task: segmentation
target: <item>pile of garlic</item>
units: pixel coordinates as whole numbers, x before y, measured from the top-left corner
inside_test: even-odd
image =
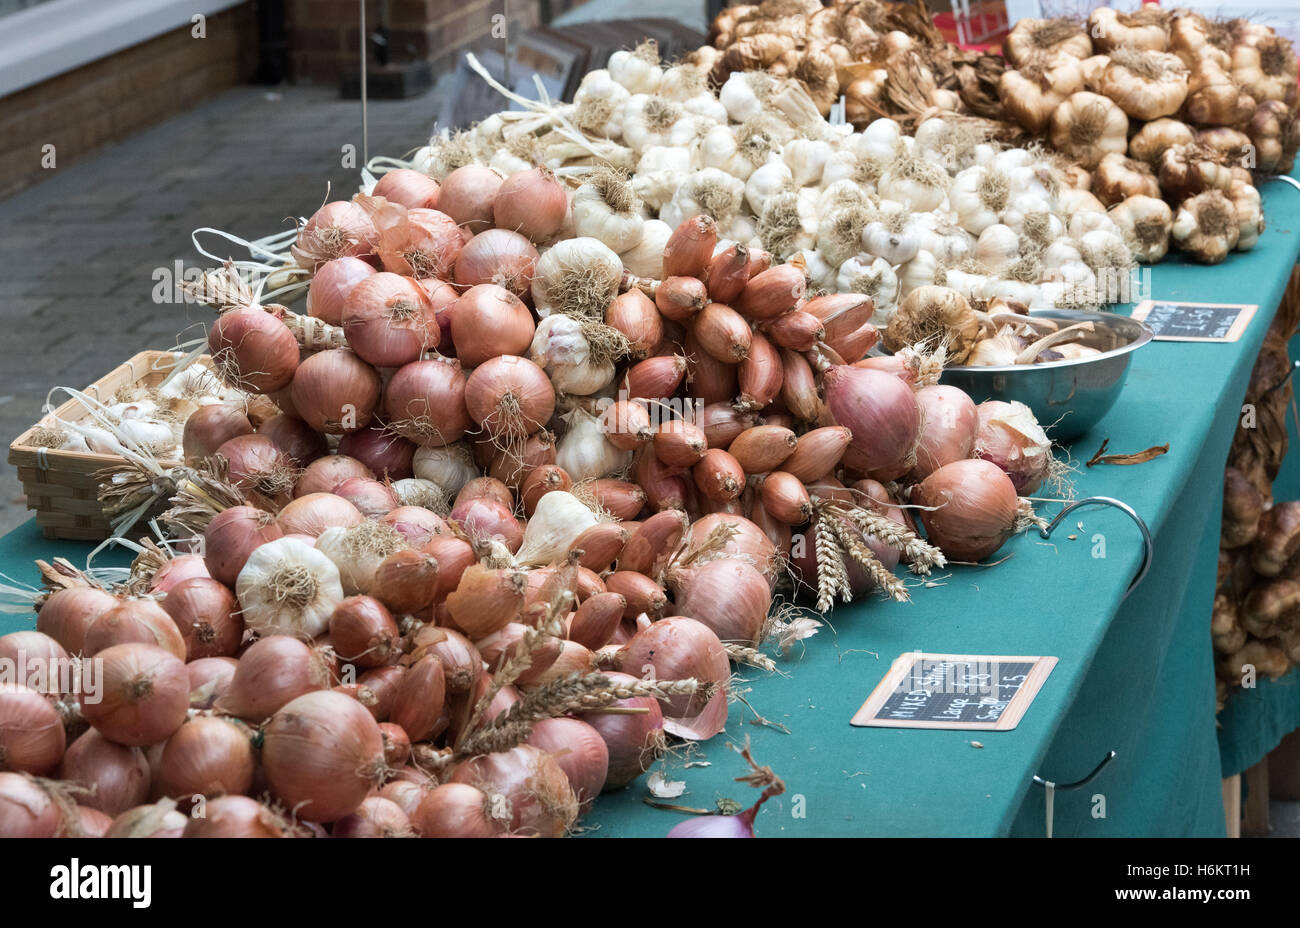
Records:
[[[157,388],[135,383],[118,390],[111,402],[103,403],[80,391],[69,391],[82,408],[82,414],[76,418],[60,418],[49,408],[33,438],[38,447],[76,452],[118,455],[147,453],[161,461],[180,461],[183,457],[182,444],[185,423],[191,413],[203,406],[222,403],[241,403],[247,400],[247,395],[224,384],[205,361],[194,361]]]
[[[406,164],[439,180],[464,163],[485,163],[505,173],[537,161],[576,185],[567,234],[600,240],[618,255],[627,273],[659,277],[664,244],[673,228],[692,215],[706,214],[720,223],[719,250],[738,242],[802,264],[814,291],[870,293],[876,302],[876,322],[885,325],[899,302],[916,287],[942,283],[977,301],[1001,297],[1035,307],[1096,305],[1125,299],[1134,260],[1159,261],[1168,249],[1172,216],[1150,197],[1127,197],[1111,212],[1086,188],[1091,179],[1044,152],[997,146],[964,123],[945,117],[929,118],[910,135],[893,119],[881,118],[859,131],[825,121],[798,82],[759,72],[733,73],[714,95],[703,70],[688,63],[661,68],[646,46],[612,55],[606,68],[586,74],[572,104],[531,104],[527,111],[498,113],[464,132],[433,139]]]

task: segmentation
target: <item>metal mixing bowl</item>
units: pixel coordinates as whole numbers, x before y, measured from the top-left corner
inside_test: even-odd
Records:
[[[1068,441],[1080,437],[1095,425],[1114,404],[1124,385],[1132,352],[1148,343],[1154,335],[1144,323],[1117,314],[1058,309],[1031,309],[1032,316],[1062,320],[1063,325],[1092,320],[1097,331],[1080,337],[1077,342],[1103,351],[1102,355],[1085,359],[1053,361],[1039,364],[979,367],[948,367],[944,371],[940,382],[961,388],[978,403],[987,400],[1018,401],[1028,405],[1055,441]]]

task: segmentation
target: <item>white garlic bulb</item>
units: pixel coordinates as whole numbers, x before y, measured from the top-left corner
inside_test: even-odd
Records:
[[[252,552],[236,580],[236,592],[246,627],[264,635],[282,634],[309,639],[317,637],[327,631],[330,617],[344,596],[338,568],[326,554],[297,539],[281,538],[261,545]]]

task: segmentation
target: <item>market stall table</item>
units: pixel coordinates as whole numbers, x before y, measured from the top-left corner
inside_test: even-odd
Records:
[[[959,566],[936,573],[926,585],[911,577],[912,604],[865,601],[837,608],[820,634],[796,645],[775,676],[743,667],[738,688],[766,725],[743,702],[734,703],[726,735],[689,751],[679,746],[667,763],[666,778],[688,784],[673,804],[709,808],[724,796],[748,806],[757,792],[733,780],[748,769],[723,743],[751,738],[754,757],[786,780],[787,793],[768,802],[756,823],[760,835],[1042,835],[1045,797],[1033,776],[1064,784],[1085,777],[1110,750],[1117,755],[1085,790],[1055,793],[1055,835],[1223,835],[1224,829],[1209,623],[1219,532],[1223,466],[1251,368],[1300,247],[1292,219],[1300,208],[1300,191],[1276,181],[1263,186],[1269,227],[1256,249],[1216,267],[1191,266],[1174,259],[1152,269],[1152,297],[1207,302],[1257,303],[1261,308],[1240,341],[1231,344],[1153,343],[1135,354],[1125,390],[1110,414],[1072,446],[1077,496],[1110,496],[1127,502],[1145,519],[1154,539],[1154,561],[1144,581],[1125,598],[1145,554],[1138,528],[1118,509],[1075,511],[1048,541],[1031,531],[1007,543],[995,568]],[[952,654],[1053,656],[1060,660],[1018,726],[1012,731],[957,731],[850,727],[849,720],[899,655],[914,650]],[[648,807],[645,780],[601,798],[582,825],[595,835],[664,835],[683,815]],[[83,563],[91,545],[46,542],[31,522],[0,540],[0,572],[35,584],[34,558],[61,556]],[[1081,466],[1106,437],[1113,453],[1170,443],[1170,453],[1140,466]],[[30,615],[0,617],[0,633],[32,626]],[[128,562],[119,551],[95,559],[100,566]],[[1038,511],[1049,519],[1061,506],[1040,502]]]

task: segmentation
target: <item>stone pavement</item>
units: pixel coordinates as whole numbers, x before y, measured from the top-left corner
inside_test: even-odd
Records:
[[[169,348],[180,339],[201,337],[212,313],[193,304],[154,304],[155,268],[171,268],[175,260],[208,265],[191,246],[190,232],[208,225],[251,240],[291,227],[289,216],[309,216],[325,199],[328,182],[338,196],[349,196],[357,189],[357,171],[341,167],[343,144],[355,144],[360,164],[361,124],[359,103],[339,100],[334,89],[301,87],[275,89],[240,87],[79,163],[51,170],[49,179],[0,202],[0,433],[6,445],[37,419],[49,388],[58,385],[82,388],[141,350]],[[370,154],[402,155],[427,140],[439,105],[437,87],[424,97],[398,102],[371,102],[369,109]],[[0,534],[29,518],[15,472],[7,463],[0,467]]]

